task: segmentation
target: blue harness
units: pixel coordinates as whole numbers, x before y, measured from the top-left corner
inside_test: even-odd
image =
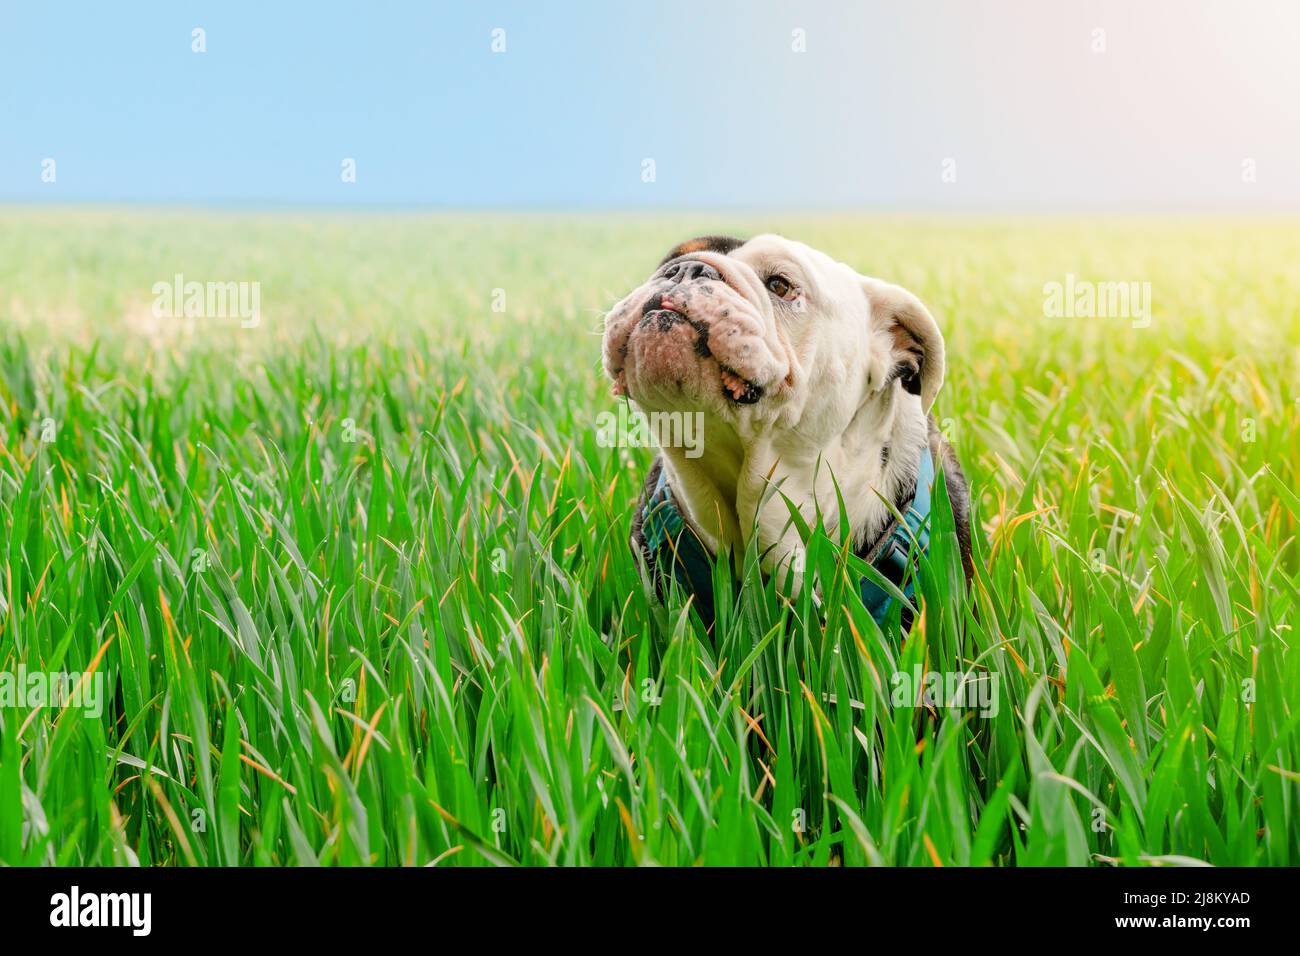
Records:
[[[705,545],[686,522],[675,501],[661,466],[657,481],[643,506],[641,528],[652,572],[665,564],[671,567],[674,578],[686,593],[694,596],[696,609],[707,626],[714,620],[712,573],[713,559]],[[911,601],[914,594],[914,568],[918,557],[928,553],[932,485],[936,471],[928,444],[920,455],[915,496],[900,520],[895,519],[874,546],[863,557],[881,576],[895,585]],[[877,623],[883,626],[894,600],[884,588],[865,577],[859,582],[862,602]]]

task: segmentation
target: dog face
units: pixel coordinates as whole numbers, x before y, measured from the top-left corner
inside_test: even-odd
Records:
[[[916,297],[894,285],[862,275],[803,243],[768,234],[744,241],[727,237],[704,237],[675,246],[648,280],[614,306],[607,317],[602,358],[616,395],[627,395],[646,412],[704,412],[711,421],[731,428],[743,439],[762,433],[797,434],[801,447],[822,449],[839,440],[872,401],[913,403],[922,414],[927,413],[944,377],[944,345],[935,321]]]

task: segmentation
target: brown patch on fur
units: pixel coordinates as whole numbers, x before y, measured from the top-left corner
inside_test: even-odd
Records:
[[[744,244],[745,240],[729,236],[709,235],[695,238],[684,242],[674,247],[660,262],[660,266],[680,256],[702,251],[712,251],[725,255]]]

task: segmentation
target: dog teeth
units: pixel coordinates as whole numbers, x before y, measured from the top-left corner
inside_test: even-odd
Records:
[[[745,393],[749,386],[742,378],[726,370],[722,370],[721,377],[723,386],[731,395],[734,399],[739,400]]]

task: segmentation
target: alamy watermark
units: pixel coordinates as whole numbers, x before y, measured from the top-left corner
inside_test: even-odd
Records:
[[[151,309],[155,318],[238,318],[242,328],[253,328],[260,324],[260,283],[255,281],[188,281],[178,272],[171,282],[159,281],[153,285],[151,290],[155,298]]]
[[[57,893],[51,896],[50,926],[58,928],[97,927],[114,927],[129,928],[135,937],[148,936],[151,931],[151,892],[124,892],[120,893],[81,891],[79,885],[72,885],[68,893]]]
[[[19,664],[16,671],[0,671],[0,708],[21,708],[25,709],[42,707],[63,708],[68,706],[83,709],[88,717],[97,718],[102,715],[104,702],[104,675],[100,672],[56,672],[28,671],[25,664]]]
[[[1073,274],[1067,273],[1063,282],[1053,280],[1043,284],[1044,314],[1050,318],[1124,318],[1132,320],[1132,328],[1145,328],[1151,326],[1151,285],[1149,281],[1115,281],[1095,282],[1077,279]]]
[[[891,677],[891,704],[896,708],[911,708],[922,707],[978,710],[981,717],[988,718],[996,717],[1000,708],[1000,675],[994,672],[948,671],[922,671],[919,664],[910,671],[896,671]]]
[[[684,448],[686,458],[699,458],[703,453],[704,431],[704,412],[660,411],[652,412],[648,415],[624,402],[619,404],[617,412],[601,412],[596,420],[597,442],[600,447],[639,447]]]

